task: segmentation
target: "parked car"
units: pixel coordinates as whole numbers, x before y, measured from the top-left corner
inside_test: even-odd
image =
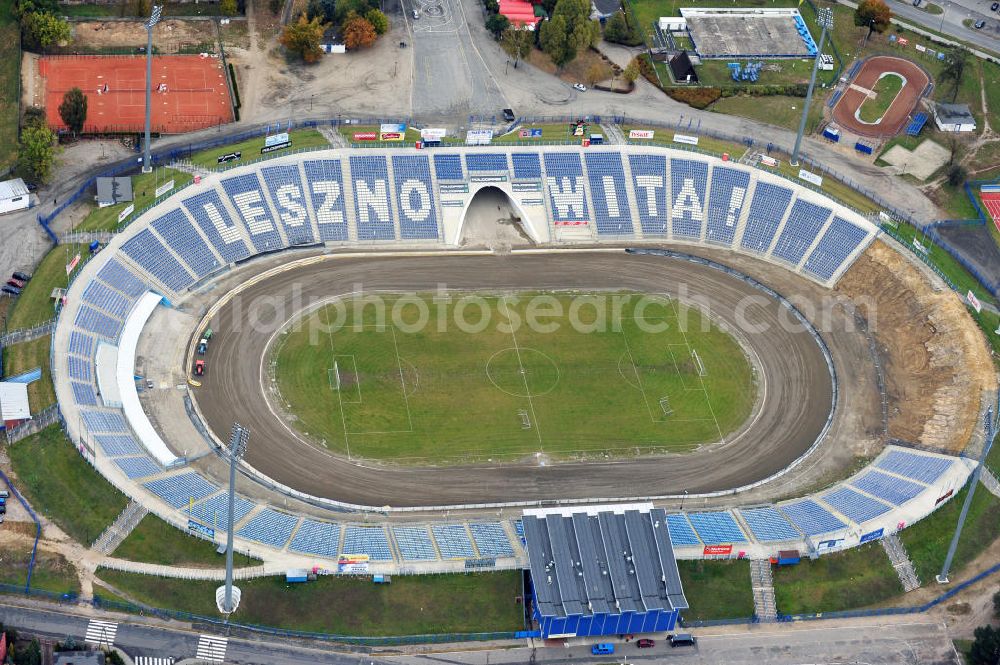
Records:
[[[5,283],[10,286],[16,287],[20,289],[23,289],[25,285],[25,282],[13,278],[10,279]]]
[[[638,640],[637,640],[636,644],[638,648],[651,648],[655,646],[655,641],[651,639],[647,638],[643,638]]]
[[[974,23],[974,28],[977,29],[981,29],[986,25],[986,21],[981,19]]]
[[[997,11],[1000,7],[1000,2],[993,2],[991,5],[991,11]]]
[[[206,368],[206,364],[204,360],[196,360],[194,372],[196,376],[203,376]]]
[[[592,654],[597,655],[602,655],[613,654],[615,650],[614,644],[610,643],[601,643],[592,645]]]
[[[419,18],[419,11],[415,9],[412,11],[412,15],[414,20],[418,20]]]
[[[693,646],[696,644],[696,640],[693,635],[685,633],[681,633],[668,636],[671,647],[686,646]]]
[[[25,273],[20,271],[16,271],[12,273],[12,277],[21,281],[26,282],[31,279],[31,274]]]
[[[13,296],[17,296],[20,295],[21,291],[19,288],[11,286],[5,285],[0,290],[0,292]]]
[[[573,88],[581,92],[584,92],[588,89],[581,83],[573,83]]]
[[[202,338],[199,343],[197,349],[197,354],[202,356],[206,354],[207,351],[208,341],[206,338]]]
[[[503,117],[506,122],[513,122],[516,118],[516,117],[512,109],[506,108],[502,110]]]

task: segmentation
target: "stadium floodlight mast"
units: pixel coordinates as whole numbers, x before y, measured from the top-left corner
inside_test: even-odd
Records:
[[[790,162],[792,166],[797,166],[801,143],[804,133],[820,62],[822,58],[822,52],[828,30],[833,28],[833,19],[832,8],[823,8],[818,11],[817,20],[822,29],[820,40],[804,104],[798,132]]]
[[[147,57],[145,101],[145,119],[144,150],[142,172],[147,173],[152,172],[150,151],[151,115],[152,60],[152,48],[153,28],[160,21],[163,5],[154,5],[149,19],[145,25],[147,32],[147,44],[146,53]]]
[[[969,490],[962,508],[953,537],[946,555],[940,574],[936,576],[936,580],[940,585],[949,583],[948,576],[952,562],[970,506],[984,466],[986,458],[990,450],[995,432],[992,406],[987,412],[984,418],[984,426],[985,442],[976,467],[969,482]]]
[[[238,423],[234,423],[229,441],[230,473],[228,501],[226,565],[226,573],[225,584],[216,590],[216,603],[220,612],[226,614],[234,612],[238,607],[241,595],[240,589],[233,586],[233,565],[235,494],[236,471],[240,460],[246,453],[249,436],[249,430]]]

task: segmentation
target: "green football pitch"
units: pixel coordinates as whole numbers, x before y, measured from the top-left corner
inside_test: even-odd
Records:
[[[272,349],[273,379],[296,428],[317,444],[352,457],[416,464],[504,461],[529,457],[573,459],[690,451],[705,443],[723,441],[748,418],[755,400],[755,375],[741,345],[696,310],[664,297],[638,294],[515,293],[503,295],[453,294],[448,297],[389,295],[340,300],[317,307],[280,333]]]

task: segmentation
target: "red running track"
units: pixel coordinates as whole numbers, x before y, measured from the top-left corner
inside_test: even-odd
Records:
[[[1000,230],[1000,193],[990,192],[981,192],[981,199],[995,226]]]
[[[905,79],[905,84],[879,123],[873,124],[861,122],[854,114],[867,97],[864,93],[848,87],[833,109],[833,119],[840,126],[855,134],[876,138],[885,138],[894,136],[902,130],[910,115],[916,107],[930,81],[926,72],[914,62],[894,56],[876,56],[867,60],[850,83],[871,90],[883,73],[890,72],[897,73]]]
[[[145,56],[45,56],[39,60],[39,72],[44,84],[46,113],[49,124],[54,130],[65,130],[58,108],[66,91],[73,87],[80,87],[88,99],[88,111],[83,133],[125,133],[138,132],[144,130],[146,63]],[[160,133],[182,133],[233,121],[233,112],[224,70],[218,58],[193,55],[154,56],[152,68],[152,131]],[[166,90],[160,91],[161,84],[165,84]]]

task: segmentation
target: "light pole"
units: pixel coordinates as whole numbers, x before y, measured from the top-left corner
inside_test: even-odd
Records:
[[[217,607],[221,613],[230,614],[238,608],[241,593],[238,588],[233,587],[233,565],[235,492],[236,472],[239,461],[246,453],[249,435],[249,430],[238,423],[234,423],[229,443],[230,461],[230,472],[227,525],[226,575],[225,584],[217,589],[216,594]]]
[[[833,27],[833,18],[832,9],[828,8],[819,9],[817,20],[822,29],[821,36],[809,84],[793,152],[790,162],[792,166],[797,166],[800,148],[806,125],[819,65],[822,58],[822,51],[825,41],[827,31]]]
[[[150,150],[151,114],[152,61],[152,40],[154,27],[160,20],[163,5],[154,5],[149,19],[146,24],[147,34],[147,46],[146,53],[147,57],[145,103],[145,137],[142,173],[150,173],[152,169],[150,163],[151,159]]]
[[[950,568],[975,491],[980,479],[981,473],[992,444],[994,433],[993,411],[991,406],[984,418],[984,426],[985,442],[976,467],[969,481],[969,490],[964,503],[940,574],[936,576],[936,580],[940,585],[949,583],[948,575]]]

